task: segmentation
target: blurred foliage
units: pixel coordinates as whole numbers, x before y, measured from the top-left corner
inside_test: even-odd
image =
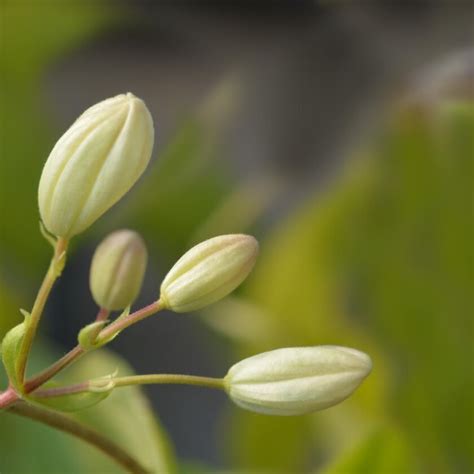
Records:
[[[115,209],[104,223],[109,226],[115,221],[126,222],[128,226],[138,230],[145,235],[154,236],[151,245],[159,246],[162,254],[168,257],[167,265],[171,264],[189,244],[189,240],[195,229],[216,206],[225,194],[231,183],[226,179],[224,171],[216,166],[215,157],[216,145],[214,137],[195,117],[181,126],[150,171],[134,192],[133,199],[129,200],[120,209]]]
[[[374,359],[374,371],[354,396],[342,405],[314,415],[311,438],[308,417],[286,420],[259,417],[232,408],[231,429],[225,424],[232,461],[243,468],[260,467],[283,473],[308,469],[344,452],[349,452],[327,472],[416,472],[419,465],[424,472],[468,472],[472,463],[472,368],[472,286],[473,280],[472,237],[472,178],[474,106],[450,103],[434,108],[415,108],[397,112],[382,131],[375,145],[348,163],[342,175],[295,214],[289,217],[264,244],[261,258],[245,294],[253,306],[261,306],[267,325],[267,338],[242,341],[227,324],[212,324],[240,343],[237,358],[275,347],[322,344],[342,344],[366,351]],[[407,451],[406,444],[414,449],[415,457],[398,453]],[[384,460],[401,457],[390,469]],[[261,319],[254,329],[260,334],[264,332]],[[400,428],[395,432],[388,428],[395,420]],[[248,320],[247,331],[253,330]]]
[[[410,473],[415,471],[413,457],[403,435],[393,430],[385,429],[369,435],[359,443],[357,447],[346,454],[337,459],[334,464],[319,472],[322,474],[334,474],[351,473],[355,474],[382,473]]]
[[[280,346],[331,344],[353,346],[372,355],[375,370],[354,396],[339,406],[313,416],[285,418],[259,416],[231,406],[222,421],[222,449],[227,452],[233,469],[272,472],[374,473],[387,472],[472,472],[472,293],[473,287],[472,180],[474,105],[453,103],[398,111],[381,128],[377,141],[349,160],[342,173],[263,238],[261,259],[243,293],[210,308],[203,318],[235,344],[236,359]],[[61,129],[54,131],[52,113],[42,97],[42,75],[52,61],[124,19],[124,12],[109,3],[63,0],[61,9],[53,2],[7,2],[3,7],[2,38],[9,50],[0,56],[0,142],[2,153],[0,164],[0,335],[21,320],[18,309],[32,294],[28,280],[37,281],[51,248],[39,237],[36,193],[41,167]],[[214,234],[248,229],[270,205],[281,184],[257,179],[238,185],[216,158],[220,116],[194,115],[183,125],[132,196],[92,229],[92,236],[121,221],[152,237],[170,262],[191,243]],[[32,422],[2,413],[0,420],[0,471],[57,473],[116,472],[116,468],[87,445]],[[77,416],[111,435],[163,472],[162,461],[174,467],[166,435],[154,421],[146,401],[137,389],[121,389],[97,406]],[[120,366],[122,374],[130,370],[106,351],[89,356],[67,375],[75,380],[108,374]],[[34,358],[38,370],[52,360],[50,349],[43,348]],[[207,466],[188,464],[180,472],[212,472]]]

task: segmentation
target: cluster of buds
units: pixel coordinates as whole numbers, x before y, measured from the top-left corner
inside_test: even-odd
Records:
[[[67,240],[90,226],[125,194],[141,176],[150,161],[154,137],[152,118],[143,101],[128,93],[104,101],[86,110],[60,139],[52,151],[44,167],[39,186],[39,208],[43,225],[58,240]],[[124,229],[111,233],[100,243],[93,257],[90,272],[90,290],[103,318],[82,330],[82,338],[88,337],[87,350],[103,345],[128,326],[162,309],[167,309],[179,313],[197,311],[223,298],[239,286],[251,272],[258,254],[258,243],[253,236],[238,234],[217,236],[194,246],[179,259],[164,278],[157,299],[146,308],[130,313],[130,307],[139,294],[147,264],[147,250],[143,238],[136,232]],[[335,346],[319,346],[278,349],[248,358],[234,365],[225,377],[214,384],[226,391],[231,399],[241,407],[261,413],[275,415],[298,415],[330,407],[351,395],[369,373],[372,365],[370,357],[358,350]],[[105,319],[112,311],[123,311],[122,316],[110,323]],[[147,380],[158,380],[158,376],[149,376]],[[117,378],[110,386],[120,385]]]

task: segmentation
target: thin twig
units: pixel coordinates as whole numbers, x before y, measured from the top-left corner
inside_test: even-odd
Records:
[[[71,418],[60,413],[19,402],[7,411],[42,423],[79,438],[95,447],[119,464],[129,472],[133,474],[146,474],[149,472],[136,460],[115,443],[98,432],[81,423]]]
[[[31,312],[29,323],[26,328],[18,358],[17,365],[20,384],[23,382],[27,364],[28,358],[39,323],[47,300],[54,284],[59,275],[57,267],[61,258],[63,258],[68,246],[68,241],[60,237],[56,243],[55,250],[50,265],[39,290]]]
[[[182,384],[198,386],[217,389],[225,389],[223,378],[216,378],[190,375],[174,374],[145,374],[147,375],[142,375],[119,377],[112,379],[115,387],[121,387],[133,385],[154,384]]]
[[[123,377],[111,378],[110,381],[114,388],[126,387],[135,385],[168,384],[179,384],[199,386],[216,389],[225,389],[224,380],[221,378],[215,378],[199,376],[178,374],[144,374],[146,375],[127,376]],[[87,392],[91,390],[91,383],[94,381],[87,381],[75,384],[42,389],[35,391],[35,396],[43,398],[51,398],[79,393]]]
[[[55,376],[60,371],[82,356],[86,352],[82,347],[78,345],[49,367],[25,382],[25,392],[30,393]],[[98,338],[108,338],[116,332],[120,331],[154,314],[163,309],[160,302],[158,301],[130,314],[126,317],[113,322],[99,333]]]

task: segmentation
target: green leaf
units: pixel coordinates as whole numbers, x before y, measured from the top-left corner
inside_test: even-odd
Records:
[[[115,463],[89,445],[82,441],[35,422],[5,413],[0,414],[0,471],[5,472],[42,472],[80,474],[91,472],[104,473],[117,473],[122,472]],[[99,404],[85,410],[74,412],[69,415],[91,426],[123,447],[149,468],[151,473],[167,474],[176,472],[175,462],[172,447],[164,431],[139,387],[127,387],[113,390],[111,394]],[[117,368],[121,376],[133,375],[132,370],[123,360],[104,349],[90,353],[71,367],[64,374],[63,382],[68,384],[96,377],[96,389],[102,390],[108,383],[107,378],[100,376],[105,373],[115,374]],[[36,372],[53,362],[57,357],[38,340],[31,359],[32,370]],[[21,451],[29,455],[20,456]],[[0,382],[4,381],[0,372]]]
[[[93,381],[91,385],[87,391],[57,396],[49,397],[30,395],[28,396],[28,400],[34,403],[61,411],[68,412],[73,412],[89,408],[99,403],[109,396],[113,389],[114,385],[110,377],[108,381],[104,378],[103,382]],[[43,385],[45,390],[59,387],[62,385],[54,382]]]
[[[15,389],[20,392],[22,391],[21,382],[20,384],[18,369],[17,365],[18,357],[25,332],[30,316],[26,311],[22,310],[22,313],[25,317],[24,321],[8,331],[2,342],[2,360],[9,379]]]
[[[81,329],[78,335],[78,341],[80,346],[86,351],[99,348],[107,344],[117,337],[121,333],[121,329],[106,337],[98,337],[100,331],[109,321],[98,321],[88,325]],[[123,310],[123,312],[116,318],[115,322],[127,317],[130,313],[130,305]]]
[[[173,453],[165,432],[160,426],[151,408],[140,387],[123,387],[115,389],[106,400],[91,408],[74,414],[79,418],[112,438],[119,444],[124,447],[153,472],[166,474],[175,472],[176,468]],[[86,358],[82,359],[67,372],[69,381],[78,381],[97,377],[95,386],[107,385],[107,380],[100,376],[105,373],[118,373],[122,376],[132,375],[133,372],[126,362],[104,349],[89,353]],[[93,463],[90,467],[91,471],[98,470]]]
[[[320,441],[311,446],[311,455],[317,459],[350,444],[353,435],[376,420],[390,418],[396,419],[407,444],[415,446],[425,472],[468,472],[473,463],[472,430],[464,415],[472,411],[472,333],[467,330],[472,324],[473,241],[472,224],[472,131],[474,127],[474,106],[452,106],[439,115],[433,111],[420,114],[418,109],[396,115],[363,155],[348,161],[338,177],[283,222],[262,246],[262,254],[247,287],[246,297],[273,318],[272,341],[241,344],[240,350],[243,356],[280,346],[334,343],[362,349],[374,359],[374,371],[352,397],[338,406],[314,415],[313,438]],[[235,417],[231,429],[234,433],[232,450],[245,466],[271,466],[273,461],[273,442],[256,450],[244,435],[262,439],[270,432],[255,419]],[[273,437],[285,439],[294,456],[285,467],[289,473],[295,470],[296,461],[309,453],[296,443],[305,427],[284,434],[275,423]]]
[[[98,333],[107,323],[107,321],[98,321],[87,325],[81,329],[78,335],[78,342],[81,347],[86,351],[98,348],[107,343],[109,341],[97,341],[97,337]]]
[[[412,452],[402,434],[389,428],[383,428],[375,432],[370,433],[366,438],[358,442],[355,448],[350,449],[328,466],[320,471],[317,472],[320,474],[369,474],[392,473],[407,473],[414,474],[420,471],[415,461]]]

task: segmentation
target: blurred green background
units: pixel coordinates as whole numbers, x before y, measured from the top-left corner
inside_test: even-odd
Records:
[[[31,370],[40,368],[73,345],[78,331],[96,314],[87,286],[89,262],[95,247],[107,232],[124,226],[142,232],[151,255],[144,288],[136,307],[152,301],[169,266],[194,243],[217,234],[243,231],[258,236],[262,251],[255,272],[235,294],[197,315],[163,315],[146,321],[124,333],[108,349],[89,356],[66,374],[72,380],[114,372],[179,372],[222,377],[229,366],[244,357],[277,347],[324,344],[348,345],[371,354],[375,370],[353,397],[336,407],[310,416],[281,418],[250,414],[232,405],[223,394],[190,387],[159,387],[119,390],[100,405],[77,415],[129,448],[156,472],[207,473],[470,473],[473,469],[472,341],[474,97],[471,4],[435,2],[346,4],[340,1],[223,3],[24,1],[3,0],[0,10],[0,336],[20,320],[19,307],[30,308],[51,251],[39,232],[36,193],[42,166],[56,140],[85,108],[107,97],[130,90],[146,101],[155,120],[157,135],[153,162],[137,187],[102,219],[73,242],[68,265],[49,302]],[[108,460],[81,443],[36,424],[2,413],[0,417],[0,473],[95,473],[120,472]]]

